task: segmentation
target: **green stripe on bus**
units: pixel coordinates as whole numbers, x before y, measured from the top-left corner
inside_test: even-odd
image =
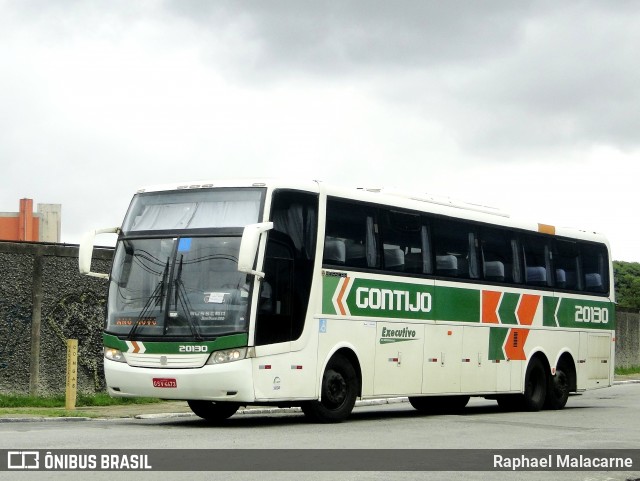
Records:
[[[504,293],[498,312],[500,317],[501,323],[506,324],[513,325],[517,325],[518,321],[516,315],[516,311],[518,304],[520,300],[520,294],[510,293]]]
[[[559,301],[559,298],[545,296],[543,299],[543,325],[546,327],[557,327],[555,316],[556,309]]]
[[[338,284],[341,278],[333,276],[323,276],[323,285],[322,308],[322,313],[328,315],[333,315],[337,314],[334,306],[332,300],[333,296],[337,289]]]
[[[437,320],[480,323],[480,290],[472,289],[437,286],[435,290],[434,300],[435,314]]]
[[[167,342],[135,341],[139,344],[143,344],[145,354],[185,354],[179,350],[180,346],[208,346],[207,352],[213,352],[218,350],[244,347],[248,345],[248,334],[243,333],[224,336],[222,336],[212,341],[192,342],[186,342],[177,341]],[[103,333],[103,346],[117,349],[123,352],[127,352],[129,348],[126,342],[113,335]]]
[[[509,331],[509,328],[496,327],[492,327],[490,330],[488,360],[505,360],[505,357],[503,347]]]
[[[559,327],[600,329],[605,330],[615,330],[615,309],[613,304],[608,302],[594,301],[570,298],[560,298],[557,316]]]
[[[477,289],[368,279],[364,278],[324,275],[323,280],[322,305],[322,315],[338,315],[344,311],[347,316],[374,318],[430,320],[473,323],[481,323],[481,307],[482,287]],[[554,327],[611,330],[615,330],[615,305],[607,300],[597,301],[566,297],[540,296],[542,300],[542,321],[544,327]],[[511,326],[519,325],[517,314],[522,298],[525,293],[503,292],[497,313],[502,325]],[[334,304],[334,298],[339,305],[339,312]],[[341,289],[343,293],[338,295]]]

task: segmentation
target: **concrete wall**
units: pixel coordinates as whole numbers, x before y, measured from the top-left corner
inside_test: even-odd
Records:
[[[80,392],[90,393],[104,390],[104,377],[102,367],[102,334],[107,292],[107,281],[80,275],[77,266],[78,246],[32,243],[0,242],[0,393],[39,394],[64,394],[66,367],[66,339],[79,339],[78,366],[78,387]],[[640,312],[617,311],[616,367],[640,366]],[[109,272],[114,250],[95,248],[92,271]]]
[[[626,368],[640,366],[640,312],[636,310],[637,311],[618,310],[616,314],[617,318],[616,335],[616,367],[622,367]]]
[[[105,312],[107,281],[80,275],[78,271],[78,246],[53,244],[0,242],[0,392],[43,395],[64,392],[66,368],[66,339],[74,338],[79,340],[78,357],[78,392],[96,392],[104,389],[102,365],[102,331]],[[113,253],[112,249],[94,249],[93,271],[109,272]]]

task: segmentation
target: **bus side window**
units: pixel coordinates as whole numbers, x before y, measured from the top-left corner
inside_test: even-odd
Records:
[[[522,247],[524,266],[525,284],[532,286],[547,287],[553,285],[551,274],[551,258],[547,239],[539,235],[524,235],[522,242]]]
[[[325,241],[323,263],[329,265],[342,265],[346,267],[363,268],[376,268],[380,266],[380,257],[378,253],[377,225],[375,219],[375,210],[366,206],[328,199],[327,205]],[[344,244],[344,263],[342,259],[342,244]]]
[[[556,240],[554,254],[554,265],[556,280],[556,287],[569,290],[577,290],[582,288],[581,277],[579,274],[579,251],[577,242],[561,240]]]
[[[428,230],[419,214],[393,210],[385,210],[380,214],[380,233],[383,244],[383,261],[385,270],[419,274],[426,274],[431,273],[431,265],[429,247]]]
[[[610,289],[608,275],[608,256],[604,245],[588,244],[582,244],[580,250],[582,265],[582,279],[585,291],[596,293],[608,293]]]
[[[435,269],[436,275],[469,279],[479,279],[478,258],[478,245],[476,235],[471,225],[462,222],[437,219],[433,221],[433,241],[436,262]]]
[[[503,229],[483,228],[480,232],[480,255],[482,263],[482,270],[483,278],[488,281],[513,283],[518,282],[517,267],[518,261],[514,257],[514,249],[517,249],[517,244],[511,241],[508,231]]]

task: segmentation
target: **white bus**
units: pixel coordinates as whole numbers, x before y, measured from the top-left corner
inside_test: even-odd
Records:
[[[319,182],[212,182],[149,187],[136,193],[121,227],[90,232],[82,241],[79,259],[81,273],[109,278],[108,304],[104,332],[104,367],[108,394],[118,397],[143,396],[187,401],[194,413],[210,421],[226,419],[245,405],[300,406],[307,417],[320,422],[340,422],[350,415],[356,399],[407,397],[414,408],[426,412],[463,409],[471,395],[494,399],[505,409],[535,410],[563,408],[570,393],[612,385],[615,332],[615,317],[612,264],[607,240],[599,234],[516,221],[494,209],[419,195],[331,187]],[[90,272],[94,235],[103,231],[119,234],[110,275]]]

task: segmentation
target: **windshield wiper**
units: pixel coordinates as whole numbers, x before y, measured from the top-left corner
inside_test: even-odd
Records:
[[[186,294],[186,289],[181,277],[183,264],[183,256],[181,254],[177,273],[174,280],[175,287],[175,305],[177,311],[179,303],[184,311],[187,322],[193,335],[197,341],[201,341],[204,339],[198,329],[191,316],[191,311],[192,313],[190,302]]]
[[[161,279],[148,299],[136,320],[136,321],[129,332],[128,336],[128,340],[133,340],[133,337],[141,322],[154,304],[157,305],[162,305],[165,294],[165,290],[167,285],[167,279],[169,268],[169,258],[167,260]]]

